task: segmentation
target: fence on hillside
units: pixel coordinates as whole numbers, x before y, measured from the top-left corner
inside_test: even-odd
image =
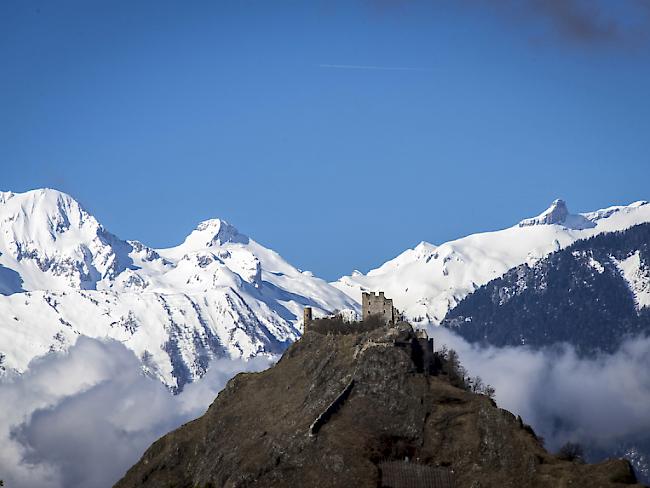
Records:
[[[381,484],[382,488],[454,488],[454,473],[450,468],[431,466],[420,464],[416,462],[390,460],[379,463],[379,467],[381,472]]]

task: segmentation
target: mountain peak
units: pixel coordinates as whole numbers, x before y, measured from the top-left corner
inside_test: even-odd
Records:
[[[0,191],[0,202],[5,203],[14,197],[24,201],[35,200],[44,200],[52,202],[56,202],[58,200],[69,202],[76,202],[72,196],[59,190],[48,188],[37,188],[39,189],[30,190],[20,193],[9,191]]]
[[[414,250],[424,250],[433,249],[437,248],[437,246],[426,241],[421,241],[415,246]]]
[[[566,228],[578,230],[595,227],[595,224],[583,216],[576,214],[571,214],[568,209],[566,202],[562,199],[555,199],[547,209],[536,217],[522,220],[518,225],[522,227],[541,225],[561,225]]]
[[[190,244],[193,248],[197,247],[201,248],[206,247],[220,246],[227,243],[239,243],[246,244],[250,241],[247,236],[240,233],[237,228],[226,221],[218,218],[204,220],[198,224],[196,228],[187,238],[185,243]]]
[[[43,188],[22,193],[6,192],[0,192],[0,214],[5,216],[4,225],[12,228],[12,234],[20,240],[37,241],[41,244],[55,241],[63,234],[70,229],[80,230],[85,229],[94,235],[101,227],[94,217],[84,210],[82,206],[71,196],[58,190]]]
[[[15,195],[13,192],[9,191],[0,191],[0,204],[4,204]]]
[[[562,224],[566,219],[569,214],[568,208],[566,202],[561,199],[555,199],[547,209],[536,217],[522,220],[519,224],[520,227],[534,225],[543,225]]]
[[[0,245],[0,254],[4,256],[1,265],[13,269],[31,270],[22,275],[23,282],[22,288],[29,290],[72,288],[95,289],[99,281],[115,276],[132,264],[128,254],[131,247],[111,234],[70,195],[53,189],[43,188],[22,193],[4,192],[0,195],[0,226],[5,240]]]

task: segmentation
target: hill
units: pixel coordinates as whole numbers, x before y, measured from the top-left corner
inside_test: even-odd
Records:
[[[545,451],[532,429],[510,413],[497,407],[490,398],[456,387],[443,355],[429,355],[410,325],[404,323],[395,328],[380,327],[371,331],[321,334],[315,326],[288,349],[275,367],[261,373],[241,374],[232,379],[203,416],[156,441],[115,488],[175,486],[180,487],[312,486],[331,487],[352,486],[359,487],[398,486],[405,481],[419,480],[419,486],[494,487],[551,486],[610,487],[635,484],[635,477],[627,460],[612,460],[592,466],[561,460]]]

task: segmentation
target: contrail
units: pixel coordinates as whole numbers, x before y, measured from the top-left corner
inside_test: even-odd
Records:
[[[332,64],[320,64],[317,66],[321,68],[334,69],[345,69],[368,70],[397,71],[418,71],[422,72],[431,71],[427,69],[407,67],[393,67],[383,66],[361,65],[354,65]]]

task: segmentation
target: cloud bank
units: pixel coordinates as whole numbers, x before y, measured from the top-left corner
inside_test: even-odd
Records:
[[[429,330],[435,339],[437,348],[444,343],[458,352],[462,363],[472,375],[477,375],[496,388],[496,400],[499,406],[519,415],[545,439],[547,448],[554,451],[567,441],[577,442],[600,451],[613,453],[623,445],[649,442],[650,433],[650,337],[627,340],[615,354],[581,359],[570,346],[536,351],[524,347],[484,348],[468,344],[463,339],[446,329],[436,327]]]
[[[139,458],[150,444],[165,433],[202,414],[230,378],[240,371],[264,369],[270,365],[267,359],[213,361],[207,375],[199,382],[188,385],[180,395],[174,396],[157,380],[143,375],[140,363],[133,353],[119,342],[105,342],[82,337],[66,354],[51,354],[35,361],[25,375],[2,379],[0,383],[0,475],[6,486],[14,488],[87,488],[112,486]]]

